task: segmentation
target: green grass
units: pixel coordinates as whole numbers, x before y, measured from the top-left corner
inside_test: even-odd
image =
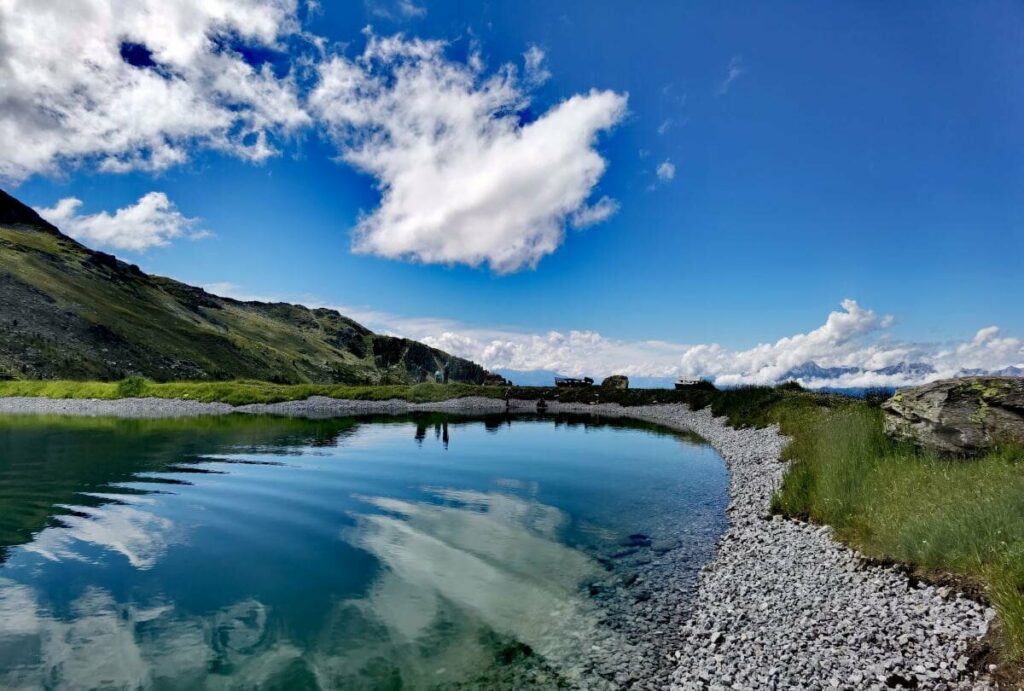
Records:
[[[130,397],[147,397],[194,400],[204,402],[222,402],[235,405],[303,400],[312,396],[324,396],[342,399],[365,400],[379,400],[398,399],[414,402],[430,402],[470,396],[503,397],[505,389],[461,384],[434,384],[361,386],[357,385],[279,384],[250,380],[214,382],[183,382],[159,383],[133,377],[119,382],[88,382],[53,380],[22,380],[0,381],[0,397],[23,396],[61,399],[78,398],[114,399]]]
[[[310,384],[282,384],[253,380],[182,382],[155,382],[139,377],[130,377],[118,382],[104,382],[61,380],[18,380],[0,381],[0,397],[15,396],[112,399],[132,397],[185,398],[206,402],[223,402],[235,405],[301,400],[313,396],[325,396],[344,399],[367,400],[398,399],[419,402],[439,401],[469,396],[503,398],[508,390],[514,399],[529,400],[545,399],[573,403],[616,403],[627,406],[667,403],[686,403],[698,410],[710,405],[715,415],[726,415],[735,427],[762,426],[774,421],[772,410],[841,405],[851,399],[840,396],[817,394],[778,387],[751,387],[727,391],[698,387],[681,391],[657,389],[602,390],[596,387],[573,389],[557,389],[553,387],[519,387],[481,386],[466,384],[360,385]]]
[[[883,432],[881,410],[860,402],[836,409],[805,409],[783,421],[783,429],[794,438],[784,454],[793,462],[773,503],[773,510],[833,526],[837,537],[871,557],[906,563],[926,577],[941,578],[950,573],[971,587],[982,588],[998,612],[1001,631],[998,642],[1002,659],[1018,664],[1024,659],[1024,448],[1003,448],[969,460],[945,458],[890,439]]]

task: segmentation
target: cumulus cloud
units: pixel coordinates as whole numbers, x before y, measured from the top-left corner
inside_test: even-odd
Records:
[[[842,302],[840,311],[831,312],[823,325],[809,332],[783,338],[772,344],[761,344],[746,351],[729,351],[716,344],[695,346],[689,349],[681,360],[681,373],[690,376],[711,376],[725,384],[758,383],[772,383],[778,381],[793,368],[813,361],[821,367],[866,365],[874,358],[877,362],[883,358],[883,350],[889,346],[865,343],[862,338],[886,328],[892,324],[892,316],[879,316],[874,311],[861,307],[856,301],[847,299]]]
[[[718,344],[684,344],[653,340],[624,340],[609,338],[595,331],[577,330],[530,333],[497,328],[475,327],[440,319],[407,319],[381,312],[343,306],[336,309],[378,331],[417,339],[462,357],[470,358],[490,369],[555,371],[570,375],[606,376],[617,373],[651,378],[706,377],[721,385],[772,384],[792,377],[810,387],[904,386],[974,371],[996,371],[1009,367],[1024,368],[1024,340],[1002,335],[997,327],[982,328],[970,339],[954,343],[921,343],[893,341],[889,332],[894,318],[869,310],[853,300],[846,300],[817,328],[747,349],[731,349]],[[836,368],[826,376],[819,371]],[[796,370],[800,376],[790,376]]]
[[[607,90],[571,96],[530,122],[528,86],[543,74],[543,56],[535,47],[526,52],[525,81],[515,66],[505,65],[486,75],[480,55],[472,54],[465,63],[447,59],[444,43],[401,37],[379,38],[371,34],[364,52],[354,59],[334,55],[319,66],[319,82],[309,96],[310,109],[326,124],[343,160],[376,178],[382,196],[378,207],[360,219],[353,236],[353,249],[358,252],[430,263],[487,265],[501,274],[532,266],[562,243],[566,221],[583,207],[608,164],[594,148],[598,134],[613,127],[624,116],[627,97]]]
[[[280,49],[282,41],[298,32],[296,0],[140,0],[128,3],[111,0],[40,2],[32,0],[0,0],[0,177],[16,182],[36,173],[53,173],[89,159],[103,171],[162,170],[185,161],[196,146],[218,149],[247,160],[260,161],[276,153],[274,138],[311,122],[299,100],[292,75],[278,76],[269,63],[251,64],[243,54],[243,48]]]
[[[676,170],[675,166],[670,160],[666,160],[656,167],[656,174],[659,180],[667,182],[674,179]]]
[[[722,96],[726,94],[737,79],[739,79],[746,71],[742,60],[742,56],[736,55],[730,61],[727,70],[726,76],[719,85],[716,92],[716,96]]]
[[[194,229],[199,219],[185,217],[162,191],[146,193],[134,204],[118,209],[112,214],[106,211],[93,214],[79,214],[82,200],[72,197],[61,199],[53,208],[36,208],[37,213],[72,237],[90,246],[135,251],[143,251],[151,247],[168,245],[172,240],[180,238],[199,239],[210,235],[207,231]]]
[[[551,77],[542,48],[527,46],[520,65],[505,64],[489,71],[475,49],[464,61],[448,59],[444,42],[368,35],[365,50],[353,60],[331,51],[324,38],[303,31],[298,0],[142,0],[127,4],[111,0],[48,3],[0,0],[0,179],[16,184],[35,174],[60,174],[83,164],[104,172],[161,171],[189,160],[197,150],[212,149],[257,163],[277,154],[283,141],[315,125],[337,145],[341,159],[374,178],[382,196],[378,207],[361,216],[352,234],[354,251],[430,263],[485,265],[502,274],[534,265],[563,242],[566,224],[587,225],[608,218],[617,206],[613,200],[588,201],[608,163],[595,147],[598,136],[616,125],[626,113],[626,95],[598,90],[573,95],[538,115],[531,110],[530,91]],[[371,3],[401,17],[422,16],[425,8],[410,0]],[[68,200],[60,210],[74,216],[77,203]]]

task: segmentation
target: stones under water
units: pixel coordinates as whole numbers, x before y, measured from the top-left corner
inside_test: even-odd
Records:
[[[582,687],[616,687],[639,678],[665,677],[672,629],[684,618],[698,567],[707,560],[723,527],[728,478],[717,454],[699,441],[638,424],[587,417],[484,418],[421,415],[398,418],[350,418],[320,421],[238,417],[143,421],[0,417],[0,687],[40,686],[337,688]]]

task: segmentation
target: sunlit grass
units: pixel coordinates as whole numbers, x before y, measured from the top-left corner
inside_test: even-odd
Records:
[[[926,574],[955,574],[983,588],[1001,616],[1003,654],[1008,660],[1024,660],[1024,449],[1007,447],[973,459],[949,459],[889,439],[883,432],[881,410],[860,404],[837,410],[806,410],[799,419],[790,419],[785,426],[794,439],[785,455],[794,461],[773,504],[774,510],[834,526],[837,536],[868,555],[906,563]]]
[[[115,399],[130,397],[147,397],[194,400],[202,402],[220,402],[236,405],[302,400],[315,396],[360,400],[380,400],[397,399],[415,402],[430,402],[470,396],[502,397],[505,389],[461,384],[432,384],[367,386],[302,384],[286,385],[250,380],[211,382],[183,382],[159,383],[137,378],[132,378],[117,382],[41,381],[17,380],[0,382],[0,397],[22,396],[60,399],[77,398]]]

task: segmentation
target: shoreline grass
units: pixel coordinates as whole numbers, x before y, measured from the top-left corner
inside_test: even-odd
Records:
[[[1024,661],[1024,448],[1004,447],[970,459],[947,458],[886,437],[883,430],[881,410],[863,403],[839,409],[806,411],[784,422],[781,429],[793,438],[783,455],[792,462],[772,505],[775,512],[833,526],[836,537],[869,557],[906,564],[927,580],[942,580],[949,574],[963,586],[981,591],[997,611],[1000,631],[996,642],[1000,659],[1017,667]]]
[[[252,380],[215,381],[211,382],[154,382],[139,378],[130,378],[116,382],[101,382],[58,380],[20,380],[0,381],[0,397],[41,397],[57,399],[90,398],[109,400],[146,397],[216,402],[238,405],[302,400],[315,396],[357,400],[377,400],[398,399],[413,402],[431,402],[471,396],[503,397],[505,389],[466,384],[364,385],[278,384]]]
[[[433,402],[472,396],[526,400],[543,399],[568,403],[617,403],[624,406],[648,405],[662,403],[686,403],[696,410],[710,406],[715,416],[726,415],[732,425],[739,427],[761,427],[774,421],[770,412],[779,406],[835,406],[851,400],[847,397],[833,394],[820,394],[785,387],[751,387],[722,391],[710,386],[696,386],[683,390],[661,389],[636,389],[610,390],[597,387],[578,388],[486,386],[453,383],[447,384],[426,383],[401,385],[280,384],[253,380],[158,382],[138,377],[132,377],[119,381],[106,382],[67,380],[0,380],[0,397],[41,397],[57,399],[92,398],[107,400],[147,397],[196,400],[202,402],[220,402],[236,405],[303,400],[314,395],[353,400],[379,400],[396,399],[414,402]]]

